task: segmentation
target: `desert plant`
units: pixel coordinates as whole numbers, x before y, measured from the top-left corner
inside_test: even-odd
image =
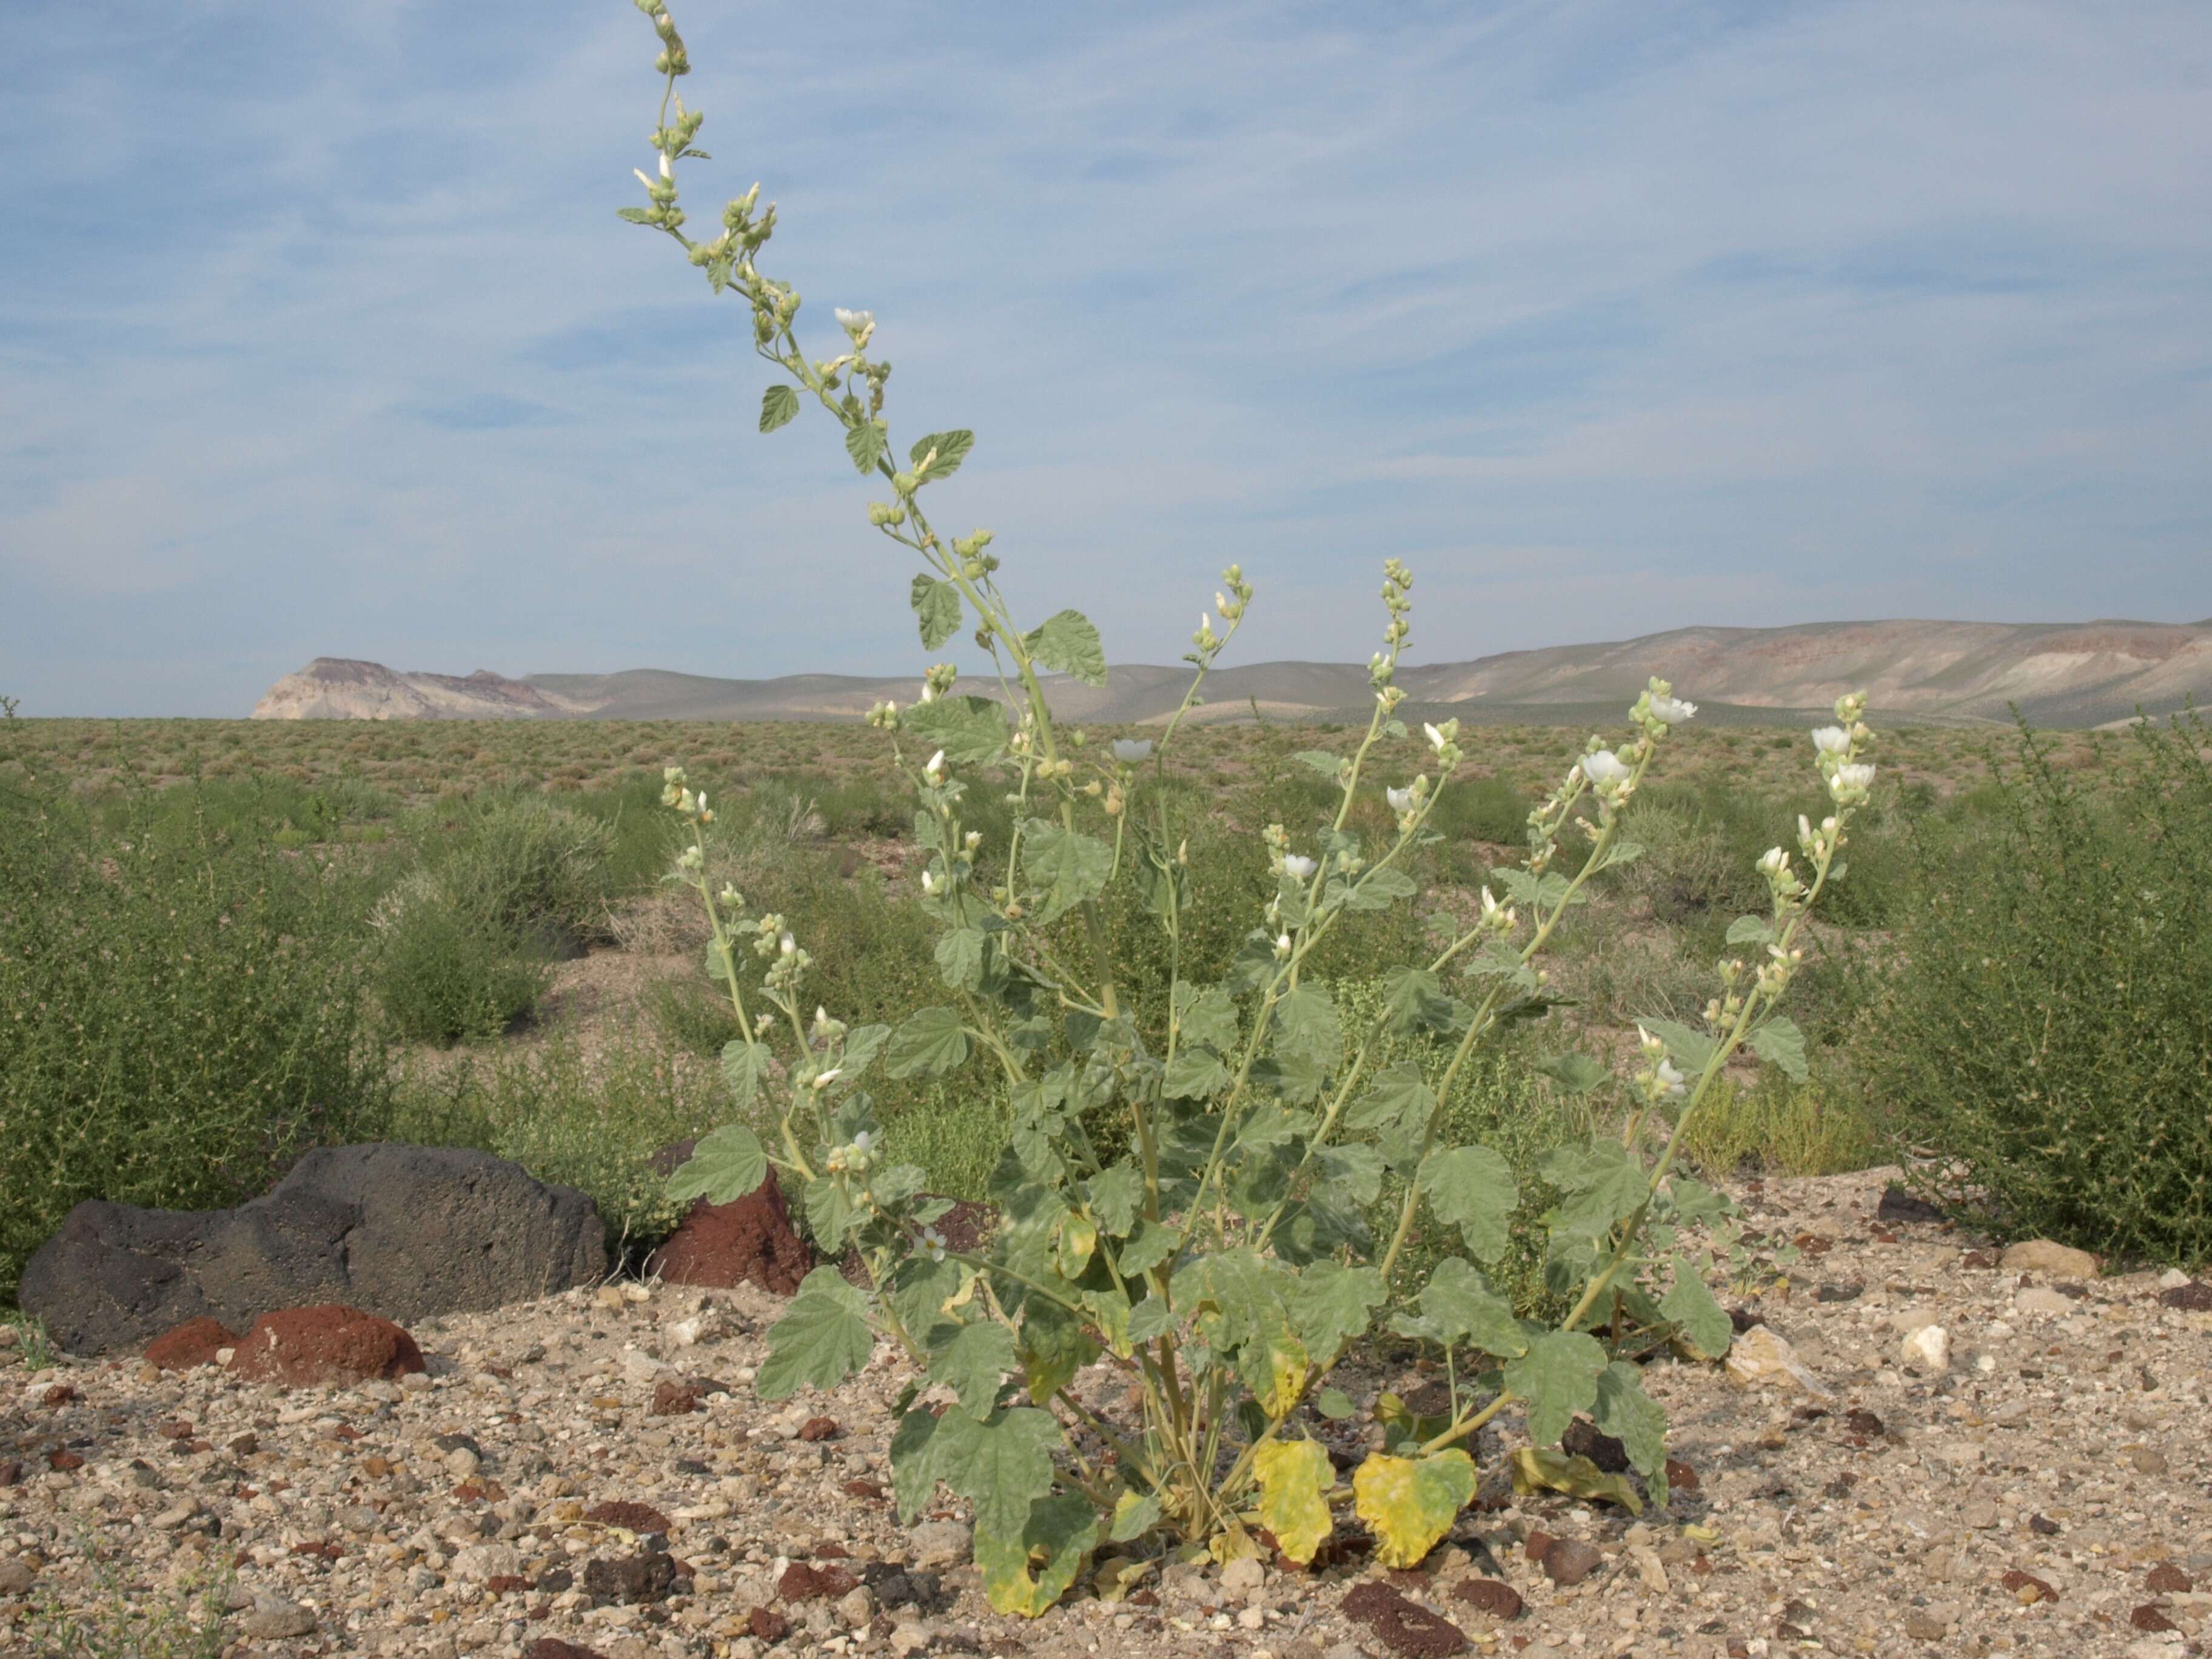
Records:
[[[2009,1236],[2046,1235],[2116,1255],[2198,1264],[2212,1255],[2212,933],[2204,924],[2205,895],[2212,886],[2212,738],[2194,711],[2163,727],[2145,720],[2133,729],[2131,761],[2104,795],[2091,795],[2023,725],[2014,760],[1978,797],[1994,820],[1948,831],[1930,824],[1923,834],[1930,889],[1905,912],[1867,1061],[1869,1086],[1911,1139],[1941,1155],[1917,1165],[1922,1186],[1955,1211]],[[1948,836],[1972,834],[1984,842],[1971,859],[1954,854]]]
[[[375,953],[378,1007],[393,1034],[404,1039],[443,1044],[498,1036],[532,1012],[550,986],[550,968],[541,946],[471,916],[434,890],[415,896],[389,915]]]
[[[793,333],[800,296],[757,266],[776,220],[754,191],[728,205],[713,240],[684,236],[676,175],[702,124],[674,95],[689,61],[674,22],[656,0],[637,0],[659,36],[665,88],[646,206],[623,214],[675,237],[714,288],[747,302],[757,351],[778,369],[758,422],[772,432],[812,399],[838,422],[855,468],[889,486],[867,517],[921,567],[908,593],[927,650],[973,626],[1004,701],[957,694],[952,665],[931,667],[916,704],[871,711],[916,794],[923,906],[938,927],[939,999],[897,1024],[848,1024],[821,1005],[802,927],[705,875],[710,799],[672,766],[665,796],[694,831],[677,872],[697,888],[741,1035],[722,1057],[741,1119],[714,1132],[671,1182],[672,1197],[735,1198],[778,1169],[797,1183],[817,1242],[866,1264],[866,1289],[828,1267],[811,1274],[775,1328],[756,1386],[766,1398],[841,1382],[887,1333],[956,1403],[903,1408],[891,1451],[899,1507],[910,1516],[943,1481],[975,1504],[976,1559],[994,1607],[1033,1615],[1059,1599],[1105,1541],[1126,1559],[1172,1547],[1241,1556],[1264,1528],[1290,1559],[1311,1560],[1346,1504],[1374,1531],[1384,1562],[1410,1566],[1440,1540],[1477,1486],[1468,1439],[1510,1406],[1526,1416],[1516,1480],[1641,1505],[1634,1487],[1553,1448],[1577,1412],[1622,1439],[1650,1492],[1664,1495],[1665,1420],[1631,1358],[1666,1342],[1717,1357],[1730,1330],[1686,1245],[1685,1227],[1722,1213],[1717,1194],[1672,1174],[1682,1125],[1647,1159],[1647,1131],[1671,1109],[1690,1122],[1741,1048],[1802,1071],[1802,1037],[1774,1008],[1796,970],[1798,935],[1873,778],[1856,697],[1815,738],[1835,815],[1799,829],[1809,881],[1778,846],[1756,863],[1768,914],[1740,920],[1704,1024],[1649,1022],[1626,1130],[1553,1150],[1540,1166],[1558,1199],[1540,1223],[1557,1320],[1524,1322],[1479,1267],[1507,1255],[1522,1196],[1507,1158],[1487,1145],[1450,1141],[1445,1103],[1486,1046],[1552,1004],[1538,959],[1603,870],[1636,856],[1621,820],[1670,730],[1696,712],[1656,680],[1629,712],[1631,734],[1614,749],[1595,739],[1528,817],[1526,864],[1497,872],[1471,924],[1387,977],[1379,1008],[1353,1025],[1316,964],[1352,919],[1404,907],[1419,890],[1406,869],[1466,757],[1456,720],[1407,732],[1395,672],[1411,631],[1410,572],[1385,562],[1383,647],[1371,658],[1372,714],[1349,748],[1297,756],[1316,782],[1297,820],[1260,829],[1267,880],[1226,971],[1201,981],[1182,950],[1194,894],[1190,842],[1172,811],[1165,757],[1254,592],[1235,565],[1193,636],[1191,688],[1156,736],[1092,746],[1052,719],[1041,672],[1103,684],[1106,662],[1095,627],[1071,609],[1025,630],[1013,621],[986,530],[949,540],[931,526],[923,499],[971,453],[968,430],[931,432],[894,459],[872,314],[839,311],[840,354],[811,360]],[[1008,1093],[1012,1133],[991,1183],[1004,1223],[978,1253],[949,1247],[919,1166],[894,1160],[862,1079],[873,1067],[892,1079],[992,1075]],[[1420,1418],[1389,1395],[1376,1407],[1383,1442],[1341,1486],[1311,1421],[1354,1410],[1329,1373],[1376,1326],[1423,1212],[1461,1238],[1388,1328],[1445,1354],[1449,1409]],[[1102,901],[1115,889],[1134,893],[1150,915],[1170,969],[1164,1034],[1149,1040],[1127,1000]],[[1092,1408],[1069,1385],[1103,1357],[1134,1383],[1129,1412]],[[1006,846],[985,848],[966,798],[987,777],[1016,803]],[[1415,1065],[1382,1063],[1393,1039],[1420,1031],[1450,1045],[1436,1084]],[[1378,1234],[1365,1216],[1389,1179],[1401,1193]],[[1413,770],[1413,754],[1436,770],[1378,790],[1377,769]],[[1585,1059],[1555,1068],[1571,1087],[1606,1075]]]

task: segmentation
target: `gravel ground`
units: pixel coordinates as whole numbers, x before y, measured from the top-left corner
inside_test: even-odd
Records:
[[[907,1373],[890,1348],[836,1392],[770,1406],[749,1388],[779,1304],[765,1294],[618,1285],[416,1327],[429,1375],[343,1389],[285,1391],[240,1382],[216,1366],[164,1374],[131,1360],[28,1370],[19,1350],[1,1354],[0,1652],[32,1654],[63,1613],[96,1623],[211,1581],[229,1605],[224,1652],[561,1657],[567,1642],[613,1659],[855,1652],[1341,1659],[1393,1654],[1778,1656],[1784,1653],[2174,1656],[2204,1653],[2212,1602],[2212,1316],[2151,1273],[2087,1280],[2007,1270],[1942,1224],[1876,1221],[1884,1171],[1745,1189],[1753,1224],[1800,1244],[1795,1285],[1750,1310],[1791,1346],[1807,1379],[1740,1383],[1716,1367],[1657,1361],[1646,1372],[1695,1484],[1640,1519],[1556,1497],[1515,1499],[1497,1472],[1518,1425],[1484,1440],[1485,1494],[1420,1572],[1387,1573],[1355,1556],[1314,1573],[1172,1568],[1118,1603],[1081,1598],[1032,1623],[992,1614],[966,1558],[965,1516],[950,1501],[909,1530],[887,1498],[889,1412]],[[1427,1376],[1382,1353],[1352,1390],[1419,1387]]]

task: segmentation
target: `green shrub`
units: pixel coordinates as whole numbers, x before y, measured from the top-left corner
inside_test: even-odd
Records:
[[[365,1021],[368,961],[359,945],[367,895],[341,868],[278,851],[250,818],[218,833],[207,817],[142,795],[112,836],[58,797],[13,796],[0,830],[0,1295],[10,1295],[22,1262],[77,1201],[92,1197],[187,1209],[230,1204],[264,1188],[301,1150],[320,1140],[356,1139],[378,1121],[386,1092],[383,1059]],[[167,793],[190,802],[191,786]]]
[[[2204,721],[2192,714],[2166,727],[2141,725],[2108,792],[2087,794],[2023,728],[2014,765],[1996,769],[2002,805],[1980,857],[1962,860],[1942,826],[1926,827],[1929,890],[1907,911],[1868,1054],[1870,1086],[1912,1139],[1934,1146],[1947,1160],[1923,1174],[1926,1187],[1957,1211],[2009,1236],[2044,1235],[2123,1257],[2197,1263],[2212,1254],[2212,929],[2206,926],[2207,892],[2212,892],[2212,784]]]
[[[1684,1151],[1693,1164],[1717,1180],[1748,1171],[1793,1176],[1818,1176],[1864,1168],[1875,1160],[1882,1146],[1880,1129],[1859,1095],[1816,1072],[1812,1081],[1802,1084],[1772,1073],[1763,1073],[1751,1084],[1725,1079],[1709,1104],[1688,1126]]]
[[[418,851],[435,895],[453,913],[495,935],[538,944],[549,951],[568,953],[608,936],[607,902],[615,888],[609,866],[618,841],[609,822],[534,795],[522,794],[468,802],[453,813],[442,815],[418,837]]]
[[[550,969],[541,951],[502,931],[474,921],[434,893],[405,903],[385,930],[377,959],[376,985],[380,1010],[394,1034],[406,1039],[445,1044],[499,1035],[533,1012],[550,983]]]

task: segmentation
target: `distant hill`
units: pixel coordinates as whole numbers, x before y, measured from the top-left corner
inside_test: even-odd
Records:
[[[1399,681],[1418,708],[1487,722],[1581,724],[1617,713],[1656,672],[1722,720],[1778,720],[1822,709],[1844,690],[1864,689],[1884,716],[1941,724],[2005,720],[2014,703],[2039,727],[2087,727],[2212,702],[2212,620],[2187,625],[2105,621],[2075,624],[2010,624],[1891,620],[1759,629],[1691,628],[1613,642],[1557,647],[1402,669]],[[321,657],[276,684],[254,708],[255,719],[659,719],[781,720],[852,718],[881,699],[911,700],[917,678],[802,674],[762,680],[726,679],[645,668],[605,675],[533,674],[518,681],[482,670],[465,677],[397,672],[372,662]],[[1364,719],[1370,698],[1364,665],[1277,661],[1224,669],[1210,677],[1202,718]],[[1103,689],[1055,679],[1048,692],[1064,718],[1135,725],[1167,718],[1188,681],[1185,666],[1115,665]]]

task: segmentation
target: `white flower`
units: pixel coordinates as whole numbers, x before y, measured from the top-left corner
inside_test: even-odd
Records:
[[[1310,879],[1317,867],[1316,860],[1302,855],[1286,854],[1283,860],[1285,872],[1297,881],[1303,882]]]
[[[833,1067],[818,1073],[813,1078],[811,1086],[818,1090],[826,1087],[837,1079],[842,1073],[842,1067]],[[857,1137],[855,1145],[860,1144]]]
[[[1639,1024],[1637,1027],[1641,1048],[1647,1056],[1656,1058],[1664,1055],[1665,1048],[1663,1042]]]
[[[1412,811],[1415,803],[1414,793],[1410,787],[1386,788],[1386,799],[1393,811],[1401,815]]]
[[[1600,787],[1625,781],[1632,774],[1632,769],[1611,750],[1601,749],[1584,757],[1581,764],[1584,775],[1593,785]]]
[[[1828,754],[1843,754],[1848,752],[1850,744],[1850,735],[1844,727],[1832,725],[1814,730],[1810,735],[1818,752]]]
[[[1425,723],[1424,731],[1425,736],[1434,748],[1440,750],[1444,747],[1446,741],[1444,735],[1437,725],[1431,723]]]
[[[1115,739],[1111,744],[1111,751],[1115,761],[1127,764],[1137,764],[1150,757],[1154,749],[1153,741],[1147,739]]]
[[[1680,1098],[1686,1093],[1686,1081],[1683,1073],[1668,1060],[1662,1059],[1656,1066],[1656,1075],[1665,1096],[1670,1098]]]
[[[855,311],[836,307],[833,313],[836,322],[850,334],[857,337],[872,330],[875,321],[872,312],[865,310]]]
[[[924,776],[933,785],[942,784],[945,777],[945,754],[941,749],[934,752],[923,769]]]
[[[921,691],[920,702],[926,703],[933,702],[937,695],[934,687],[925,683]]]
[[[634,174],[639,179],[641,183],[649,191],[655,188],[653,180],[638,168],[633,168]]]
[[[923,1248],[933,1261],[943,1261],[947,1253],[947,1242],[944,1235],[933,1225],[922,1229],[921,1238]]]
[[[1761,874],[1770,877],[1778,876],[1788,869],[1788,856],[1779,845],[1767,850],[1759,860],[1756,867]]]
[[[779,951],[783,957],[789,957],[795,954],[797,947],[794,936],[787,931],[780,936]]]
[[[855,1133],[851,1144],[854,1149],[865,1153],[872,1150],[874,1143],[872,1133],[864,1130]],[[828,1075],[835,1076],[834,1073]]]
[[[663,180],[669,180],[673,177],[670,159],[665,151],[660,154],[659,160],[659,168],[660,176]]]
[[[1285,931],[1279,933],[1274,946],[1276,956],[1279,958],[1287,958],[1291,952],[1292,945],[1291,935]]]
[[[1830,781],[1831,793],[1840,803],[1852,794],[1863,794],[1870,788],[1876,773],[1876,768],[1871,763],[1858,763],[1839,765]]]
[[[1650,698],[1649,707],[1653,718],[1670,726],[1681,724],[1694,717],[1697,711],[1697,704],[1669,696],[1660,696]]]
[[[921,873],[921,881],[923,892],[927,895],[934,894],[937,885],[935,877],[931,871],[925,869]]]

